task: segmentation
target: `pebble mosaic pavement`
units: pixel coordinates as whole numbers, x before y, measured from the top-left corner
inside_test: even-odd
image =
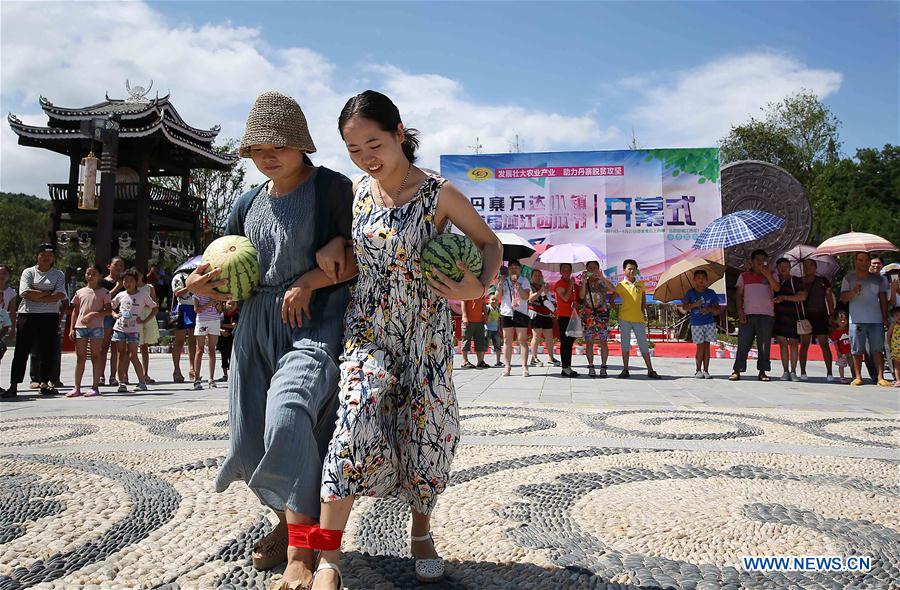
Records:
[[[436,589],[573,589],[674,588],[679,589],[900,588],[900,421],[895,413],[859,413],[737,408],[580,407],[573,404],[522,405],[461,401],[464,436],[450,482],[433,517],[437,549],[447,561],[448,577]],[[8,413],[0,422],[0,590],[24,588],[157,589],[161,590],[266,588],[280,574],[256,572],[249,562],[250,547],[271,527],[271,517],[242,484],[215,495],[211,481],[226,449],[227,427],[223,401],[175,406],[175,398],[150,409],[111,408],[119,400],[103,398],[81,410],[53,415]],[[409,554],[409,510],[395,499],[359,499],[345,537],[344,580],[346,588],[386,590],[418,588]],[[738,567],[740,555],[872,555],[873,567],[869,573],[749,573]],[[727,451],[709,446],[728,443]]]

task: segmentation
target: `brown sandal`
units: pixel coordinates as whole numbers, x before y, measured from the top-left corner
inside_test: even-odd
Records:
[[[260,571],[264,571],[269,570],[287,561],[287,556],[288,538],[286,528],[283,532],[283,536],[279,538],[275,536],[277,532],[277,527],[254,546],[252,553],[252,560],[254,568]]]
[[[735,371],[729,376],[729,381],[739,381],[741,378],[740,373],[739,373]]]
[[[764,382],[768,382],[772,380],[769,376],[762,372],[760,372],[757,378],[758,380]]]

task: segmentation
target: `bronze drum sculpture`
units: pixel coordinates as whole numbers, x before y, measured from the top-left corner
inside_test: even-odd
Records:
[[[722,215],[740,210],[753,209],[766,211],[785,219],[784,227],[757,240],[726,249],[726,264],[733,269],[743,270],[753,249],[764,248],[771,256],[775,256],[801,243],[805,243],[811,230],[812,210],[805,189],[793,176],[783,169],[767,162],[748,160],[729,164],[721,168]]]

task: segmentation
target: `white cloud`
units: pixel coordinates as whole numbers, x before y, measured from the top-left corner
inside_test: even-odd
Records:
[[[517,133],[528,151],[540,151],[565,147],[590,147],[605,142],[618,134],[616,128],[602,129],[590,114],[574,117],[539,111],[530,111],[514,104],[486,105],[475,103],[466,97],[463,87],[456,81],[437,75],[413,75],[391,66],[379,66],[373,69],[383,77],[383,91],[395,101],[407,123],[423,131],[422,159],[435,162],[441,153],[470,153],[477,137],[485,153],[509,151],[510,143]]]
[[[257,94],[275,88],[296,97],[306,113],[318,151],[316,161],[350,174],[355,174],[336,129],[337,115],[348,97],[364,89],[361,78],[395,98],[407,123],[422,130],[422,164],[436,169],[440,153],[468,153],[477,136],[485,151],[506,151],[517,132],[528,150],[590,148],[618,134],[615,128],[602,129],[590,114],[576,117],[524,108],[515,104],[487,105],[469,99],[460,82],[435,74],[411,74],[389,64],[340,72],[325,56],[304,47],[270,47],[262,30],[216,21],[198,27],[170,22],[160,13],[143,3],[3,3],[0,82],[3,113],[11,111],[30,122],[45,123],[36,100],[41,93],[60,106],[85,106],[102,100],[106,90],[114,97],[124,96],[124,80],[144,86],[154,79],[153,95],[172,91],[172,101],[189,123],[199,127],[222,126],[221,137],[241,137],[245,115]],[[0,189],[46,196],[46,182],[63,182],[68,174],[65,158],[39,149],[16,146],[16,136],[3,121],[0,169]],[[250,180],[260,178],[254,168]]]
[[[638,94],[636,105],[627,115],[627,124],[632,124],[641,143],[648,146],[663,147],[712,146],[726,134],[732,125],[743,123],[753,116],[760,116],[762,107],[803,89],[811,90],[823,99],[835,93],[842,83],[842,74],[832,70],[810,68],[790,56],[768,52],[755,52],[747,54],[726,57],[666,76],[657,73],[643,77],[630,77],[622,82],[631,91]]]
[[[595,112],[574,116],[522,107],[513,101],[489,105],[471,98],[462,82],[432,72],[410,73],[391,64],[339,68],[324,55],[305,47],[271,47],[263,30],[213,20],[198,27],[170,21],[147,3],[2,3],[0,25],[0,108],[35,123],[45,123],[37,102],[40,93],[62,106],[84,106],[101,100],[107,90],[111,96],[124,96],[124,80],[143,86],[154,80],[154,93],[172,91],[172,101],[188,122],[199,127],[222,126],[221,137],[240,137],[248,108],[260,91],[274,88],[294,96],[304,108],[318,149],[316,161],[350,174],[356,174],[336,129],[337,115],[347,98],[367,87],[383,90],[397,102],[406,123],[422,131],[422,165],[437,169],[440,153],[470,153],[477,137],[484,152],[506,152],[517,134],[525,151],[620,148],[628,142],[621,130],[633,127],[641,144],[650,147],[714,145],[731,126],[759,113],[762,106],[806,87],[825,98],[838,90],[843,76],[832,70],[810,68],[790,56],[767,51],[720,58],[691,69],[666,73],[640,73],[618,82],[609,101],[634,105],[622,116],[601,125]],[[40,149],[20,147],[4,121],[0,133],[0,190],[46,195],[46,182],[64,182],[68,171],[65,158]],[[251,181],[261,178],[251,165]]]

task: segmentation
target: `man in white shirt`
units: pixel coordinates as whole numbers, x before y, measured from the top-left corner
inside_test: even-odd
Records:
[[[21,300],[17,317],[17,339],[11,372],[10,386],[0,397],[4,399],[16,398],[18,385],[24,380],[26,364],[33,344],[38,343],[41,358],[40,369],[40,394],[45,395],[54,395],[58,393],[51,383],[54,355],[56,348],[54,341],[58,335],[60,301],[67,297],[64,272],[53,267],[54,259],[54,248],[52,244],[44,243],[39,246],[37,252],[37,264],[24,270],[20,278],[19,293]]]

